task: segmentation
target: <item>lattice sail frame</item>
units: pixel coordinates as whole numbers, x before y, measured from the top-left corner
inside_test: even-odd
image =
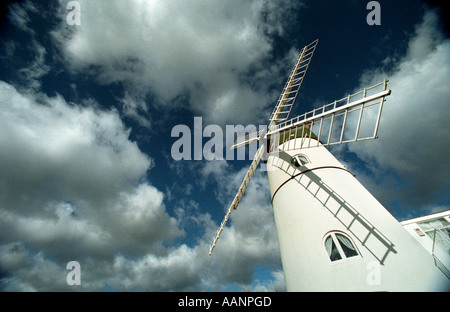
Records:
[[[209,256],[211,255],[221,234],[224,229],[227,222],[233,210],[236,210],[239,203],[242,198],[247,187],[259,163],[264,152],[264,144],[258,150],[251,164],[239,189],[224,218],[219,228],[216,233],[215,237],[210,246]]]
[[[300,53],[295,65],[289,76],[289,78],[284,87],[282,92],[272,113],[270,118],[270,122],[269,127],[276,124],[281,121],[287,120],[289,116],[305,76],[311,60],[314,54],[316,47],[318,43],[318,39],[317,39],[311,43],[303,48]]]
[[[338,100],[314,110],[276,125],[265,136],[269,139],[274,136],[278,136],[279,140],[273,140],[269,151],[272,152],[280,145],[288,142],[283,148],[285,150],[297,149],[321,146],[327,146],[346,143],[373,139],[377,138],[378,130],[384,103],[391,92],[387,87],[388,79],[384,81]],[[293,138],[302,138],[301,142],[294,141]],[[303,143],[307,140],[307,144]]]

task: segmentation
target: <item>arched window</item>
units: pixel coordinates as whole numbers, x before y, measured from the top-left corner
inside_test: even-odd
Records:
[[[329,258],[332,262],[340,260],[358,256],[359,254],[356,248],[352,242],[350,238],[338,232],[330,232],[325,240],[325,248]]]

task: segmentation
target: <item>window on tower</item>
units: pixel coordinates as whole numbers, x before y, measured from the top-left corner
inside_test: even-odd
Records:
[[[330,232],[325,240],[325,249],[327,253],[329,258],[332,262],[340,260],[354,257],[359,256],[359,254],[356,248],[350,238],[338,232]]]

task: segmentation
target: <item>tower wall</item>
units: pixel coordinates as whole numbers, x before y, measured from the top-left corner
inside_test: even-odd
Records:
[[[267,162],[268,176],[283,268],[288,291],[449,291],[449,281],[435,266],[431,256],[399,223],[325,147],[317,147],[293,150],[269,155]],[[343,236],[350,240],[359,255],[346,258],[345,253],[341,260],[331,261],[330,256],[330,244],[326,240],[331,233],[335,241],[340,233],[341,255],[348,241]],[[292,156],[303,154],[309,160],[308,164],[297,166],[292,163]],[[295,145],[301,145],[301,139],[296,139]],[[288,145],[287,141],[280,149]]]

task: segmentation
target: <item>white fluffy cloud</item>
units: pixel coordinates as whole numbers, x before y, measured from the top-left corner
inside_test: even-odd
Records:
[[[7,83],[0,82],[0,186],[0,243],[5,244],[1,251],[0,260],[0,270],[11,270],[11,257],[18,257],[16,245],[27,252],[21,252],[17,270],[11,279],[6,279],[7,289],[47,289],[46,280],[33,280],[33,269],[25,270],[29,264],[32,268],[46,265],[57,266],[47,256],[61,264],[75,259],[89,261],[113,260],[119,251],[127,255],[139,255],[160,250],[163,241],[169,241],[183,234],[175,219],[167,214],[163,200],[164,195],[154,187],[142,181],[152,164],[152,160],[140,151],[136,143],[129,140],[129,133],[115,111],[103,111],[68,104],[59,96],[52,98],[36,93],[23,94]],[[41,250],[38,257],[31,253],[23,244],[32,250]]]
[[[42,95],[25,95],[20,93],[11,85],[1,82],[0,87],[1,119],[0,154],[2,174],[2,180],[6,184],[3,189],[6,197],[19,198],[27,194],[36,198],[24,198],[25,202],[32,202],[45,197],[50,191],[53,196],[57,195],[66,200],[83,195],[86,200],[102,200],[103,197],[122,189],[130,183],[140,179],[151,165],[151,159],[142,153],[135,142],[128,140],[129,130],[125,128],[115,111],[104,112],[89,108],[83,108],[69,105],[60,97],[48,98]]]
[[[189,107],[206,118],[219,122],[231,121],[239,122],[243,116],[266,117],[264,112],[256,113],[270,100],[274,100],[268,89],[275,73],[280,70],[279,66],[266,67],[264,63],[267,59],[272,48],[269,34],[283,32],[280,16],[288,13],[299,2],[258,0],[252,1],[216,1],[206,0],[191,2],[174,0],[160,1],[123,1],[119,0],[97,1],[85,1],[81,0],[82,26],[68,27],[64,21],[53,33],[60,44],[70,68],[74,71],[89,70],[102,83],[120,82],[126,86],[129,92],[143,98],[150,93],[158,98],[158,103],[169,107],[179,103],[177,99],[181,96],[189,98]],[[136,111],[145,112],[145,102],[138,100],[124,107],[130,116],[137,116]],[[127,94],[125,104],[131,96]]]
[[[425,203],[447,187],[449,167],[447,156],[450,152],[450,147],[445,143],[449,140],[447,126],[450,115],[448,108],[450,100],[450,88],[447,82],[450,81],[450,40],[444,39],[437,27],[437,17],[435,13],[429,11],[424,17],[423,22],[416,27],[416,33],[410,38],[407,54],[398,59],[390,58],[385,61],[391,70],[385,71],[381,70],[367,71],[361,79],[363,87],[388,78],[392,95],[387,98],[387,102],[384,107],[379,132],[379,139],[373,142],[353,144],[349,145],[349,149],[371,162],[369,166],[381,183],[392,186],[392,194],[379,194],[379,196],[392,200],[398,196],[396,181],[396,177],[391,175],[392,170],[405,179],[410,189],[406,198],[399,198],[410,204],[418,204]]]
[[[252,274],[258,265],[263,265],[280,268],[280,257],[273,213],[270,200],[267,177],[265,172],[257,170],[254,175],[237,210],[233,212],[211,256],[211,260],[216,262],[219,272],[224,272],[214,278],[221,278],[241,284],[245,290],[251,282]],[[227,166],[216,166],[216,170],[210,167],[216,162],[209,162],[201,171],[205,178],[209,177],[216,181],[220,191],[219,198],[223,203],[222,212],[224,216],[242,181],[249,167],[245,166],[237,173]],[[284,290],[284,277],[272,273],[277,281],[271,290]],[[214,238],[214,232],[209,232],[208,243]],[[218,224],[213,230],[217,230]],[[219,279],[216,283],[220,284]],[[219,260],[226,259],[226,261]]]
[[[216,228],[209,215],[194,211],[187,216],[186,207],[177,215],[185,221],[170,216],[166,210],[163,193],[141,179],[152,166],[152,160],[140,151],[136,143],[129,140],[129,130],[125,128],[116,111],[105,111],[69,104],[60,96],[51,98],[33,91],[25,95],[6,82],[0,82],[0,89],[0,213],[0,289],[12,291],[41,291],[70,290],[65,281],[67,262],[74,260],[81,262],[83,276],[82,290],[103,289],[108,286],[120,290],[181,290],[222,289],[229,282],[236,283],[245,289],[251,290],[253,271],[260,265],[279,268],[279,252],[270,201],[260,201],[268,194],[266,177],[262,174],[256,174],[238,210],[233,216],[212,258],[208,256],[208,246]],[[247,168],[243,168],[238,175],[226,171],[226,166],[221,165],[213,170],[210,162],[202,173],[217,181],[220,189],[226,189],[229,195],[239,187],[240,181]],[[185,234],[181,222],[196,221],[205,231],[190,247],[183,244],[172,244],[173,240]],[[260,290],[283,290],[283,277],[275,272],[273,282],[267,281],[257,282],[254,288]],[[223,211],[229,203],[223,203]]]

